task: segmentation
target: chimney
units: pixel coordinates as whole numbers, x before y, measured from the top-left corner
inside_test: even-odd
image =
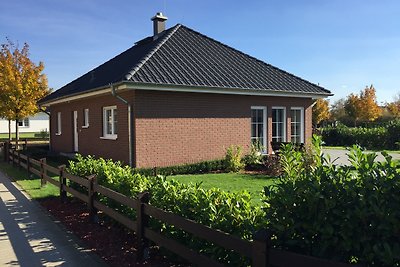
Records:
[[[168,18],[164,16],[163,15],[161,12],[158,12],[155,16],[150,19],[153,21],[153,25],[154,35],[155,36],[164,31],[165,29],[165,22]]]

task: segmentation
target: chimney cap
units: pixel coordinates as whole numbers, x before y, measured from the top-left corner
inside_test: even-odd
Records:
[[[151,18],[152,21],[157,20],[162,22],[163,21],[167,20],[168,18],[161,13],[163,12],[157,12],[157,14]]]

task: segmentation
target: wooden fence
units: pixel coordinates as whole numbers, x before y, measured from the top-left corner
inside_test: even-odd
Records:
[[[241,255],[249,258],[255,267],[282,266],[315,267],[319,266],[332,267],[348,267],[353,265],[335,262],[276,249],[270,247],[270,237],[265,229],[256,232],[252,241],[244,240],[232,235],[216,230],[193,221],[155,207],[148,204],[149,196],[147,192],[139,194],[137,199],[133,199],[98,184],[95,174],[84,178],[67,173],[63,164],[57,168],[47,165],[45,159],[36,160],[10,148],[5,144],[4,160],[27,170],[29,175],[33,173],[41,178],[41,184],[51,183],[59,188],[61,201],[65,201],[68,193],[88,204],[90,222],[95,222],[98,210],[122,224],[129,229],[135,232],[139,244],[137,255],[138,261],[146,258],[150,241],[175,253],[193,264],[200,266],[225,266],[223,264],[187,247],[180,243],[148,227],[149,218],[151,217],[173,226],[204,240],[211,242],[228,250],[232,250]],[[98,201],[98,195],[102,195],[136,211],[136,221],[131,219]],[[87,193],[79,192],[68,185],[67,180],[74,182],[85,188]],[[58,180],[52,178],[49,174],[57,176]]]

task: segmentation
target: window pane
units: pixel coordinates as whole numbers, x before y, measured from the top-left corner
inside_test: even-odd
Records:
[[[256,137],[256,131],[257,133],[256,129],[256,127],[257,129],[256,124],[252,123],[251,128],[251,135],[252,139],[254,137]]]
[[[263,123],[263,111],[264,110],[260,109],[258,110],[257,111],[257,122],[259,123]]]
[[[263,125],[261,124],[259,124],[258,127],[257,137],[260,138],[264,137],[263,136]]]
[[[110,109],[108,109],[108,111],[107,109],[105,113],[106,119],[106,133],[108,134],[112,134],[112,113]]]
[[[114,130],[113,134],[117,134],[118,133],[117,128],[117,110],[115,109],[113,109],[113,114],[114,126]]]
[[[256,118],[257,110],[253,109],[251,111],[251,122],[254,123],[256,122]]]

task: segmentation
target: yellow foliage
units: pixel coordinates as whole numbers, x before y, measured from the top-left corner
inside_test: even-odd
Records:
[[[327,120],[330,118],[329,103],[327,100],[323,99],[318,99],[314,105],[312,109],[313,113],[313,123],[314,125],[318,125],[323,121]]]
[[[25,43],[21,50],[8,39],[8,43],[1,45],[0,58],[0,116],[12,120],[20,120],[28,116],[34,115],[38,111],[37,102],[39,100],[49,93],[46,76],[42,73],[44,66],[42,62],[37,65],[29,59],[29,46]]]
[[[376,91],[372,84],[369,88],[368,86],[363,90],[361,91],[359,95],[350,94],[347,99],[345,104],[345,108],[347,115],[354,119],[354,124],[356,125],[358,121],[371,122],[377,119],[382,113],[382,109],[378,106],[376,98]]]

